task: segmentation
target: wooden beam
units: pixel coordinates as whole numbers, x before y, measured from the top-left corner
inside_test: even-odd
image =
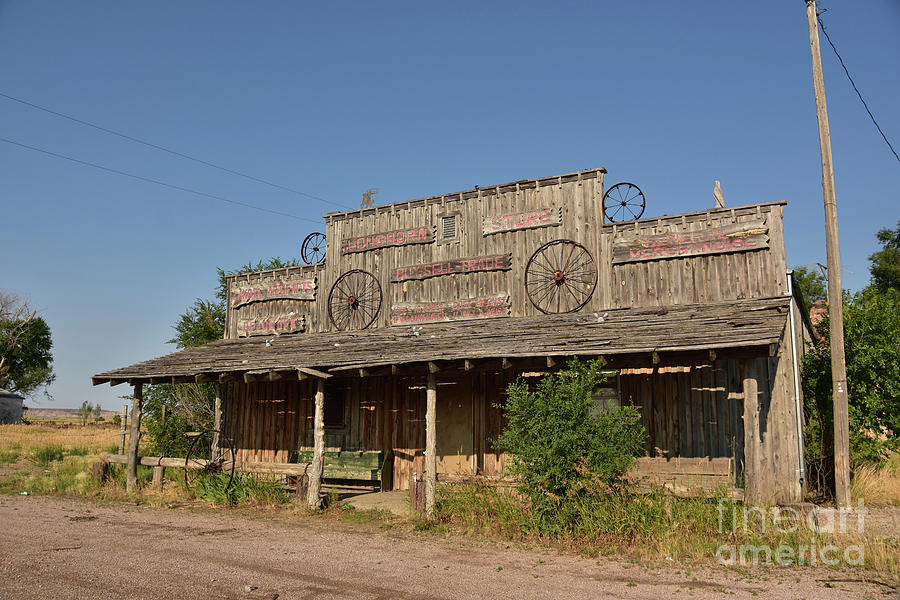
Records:
[[[126,383],[127,379],[111,378],[110,377],[109,382],[110,386],[116,386],[123,383]]]
[[[172,376],[170,379],[172,384],[189,383],[194,383],[195,381],[194,376]]]
[[[333,377],[333,374],[306,367],[301,367],[297,369],[300,373],[315,377],[322,379],[327,379]]]
[[[126,491],[130,493],[137,491],[137,462],[139,442],[141,433],[140,431],[143,397],[143,384],[137,383],[134,387],[134,391],[131,420],[131,427],[129,436],[128,451],[126,470]]]
[[[119,454],[125,454],[127,434],[128,412],[128,408],[127,404],[123,404],[121,416],[120,431],[120,436],[118,450]]]
[[[220,438],[222,431],[223,424],[222,401],[222,396],[223,388],[222,384],[216,384],[215,388],[216,394],[214,404],[214,418],[213,427],[214,431],[212,441],[212,447],[216,453],[217,458],[220,454],[220,448],[221,442]]]
[[[661,361],[659,353],[655,351],[653,351],[651,355],[652,364],[654,365],[658,365]]]
[[[364,368],[359,368],[358,370],[360,378],[364,378],[369,376],[370,375],[370,371]]]
[[[709,352],[709,360],[712,364],[716,361],[717,357],[717,353],[715,349],[711,349]]]
[[[436,477],[436,375],[431,371],[426,377],[426,437],[425,460],[425,508],[427,517],[431,517],[434,512]]]
[[[391,373],[391,375],[398,375],[400,370],[399,366],[397,365],[391,365],[390,369]]]
[[[505,357],[502,360],[501,365],[503,370],[507,370],[512,368],[513,364],[511,360]]]
[[[312,464],[309,470],[309,480],[307,500],[307,505],[310,510],[317,510],[320,506],[320,493],[324,462],[324,448],[325,444],[324,425],[324,400],[325,378],[317,378],[317,390],[315,396],[314,421],[314,452]]]
[[[218,383],[224,383],[230,381],[242,381],[242,377],[232,373],[225,372],[218,375]]]
[[[463,367],[465,371],[472,371],[475,367],[475,363],[474,361],[469,359],[465,359],[464,362]]]
[[[437,363],[433,362],[428,362],[428,370],[429,374],[433,374],[438,372],[440,371],[440,367]]]
[[[207,373],[201,373],[194,376],[194,381],[197,383],[206,383],[216,381],[215,375]]]
[[[557,359],[555,357],[551,356],[547,356],[546,359],[546,364],[547,368],[552,368],[556,367],[557,363]]]
[[[770,358],[776,356],[778,347],[777,343],[770,343],[768,346],[768,355]]]

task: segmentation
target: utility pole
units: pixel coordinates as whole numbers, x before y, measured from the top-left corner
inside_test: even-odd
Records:
[[[831,144],[818,33],[818,20],[815,0],[806,0],[815,94],[820,139],[826,232],[828,279],[828,294],[833,392],[835,475],[835,499],[838,507],[850,507],[849,424],[842,309],[842,295],[839,260],[838,230]]]

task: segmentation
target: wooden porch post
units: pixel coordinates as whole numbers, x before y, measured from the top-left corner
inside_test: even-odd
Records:
[[[436,375],[430,371],[427,376],[426,391],[426,438],[425,461],[425,510],[428,517],[433,515],[435,500],[436,474]]]
[[[126,468],[126,488],[127,492],[134,492],[137,488],[137,480],[136,473],[138,458],[138,451],[140,436],[140,429],[142,409],[142,383],[135,383],[133,401],[128,447],[127,463]]]
[[[212,451],[211,456],[218,457],[221,455],[220,440],[220,435],[222,428],[222,393],[223,385],[220,383],[215,383],[214,421],[213,428],[215,430],[212,441]]]
[[[308,507],[312,510],[318,509],[320,505],[320,494],[323,469],[324,453],[324,408],[325,382],[323,378],[317,378],[317,390],[315,396],[314,427],[314,454],[309,473],[309,483],[307,497]]]

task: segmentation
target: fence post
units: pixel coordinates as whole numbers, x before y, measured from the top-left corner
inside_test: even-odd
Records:
[[[155,466],[153,469],[152,486],[152,490],[161,492],[163,488],[165,471],[165,467],[161,466]],[[161,409],[160,423],[162,427],[164,427],[166,418],[166,405],[164,403]]]
[[[128,404],[123,404],[121,416],[120,438],[119,443],[118,454],[122,455],[125,453],[126,441],[127,426],[128,416]]]

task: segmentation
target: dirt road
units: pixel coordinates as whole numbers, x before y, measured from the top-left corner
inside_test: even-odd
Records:
[[[231,511],[198,511],[95,504],[85,501],[40,497],[0,496],[0,598],[31,599],[65,598],[89,600],[175,598],[257,599],[348,598],[376,599],[523,598],[725,598],[802,598],[839,599],[890,597],[897,592],[877,584],[848,581],[826,583],[824,579],[853,579],[853,574],[807,569],[763,569],[748,576],[722,568],[654,567],[560,555],[554,552],[529,551],[465,539],[441,539],[425,534],[381,530],[376,526],[345,523],[329,518],[254,518]]]

